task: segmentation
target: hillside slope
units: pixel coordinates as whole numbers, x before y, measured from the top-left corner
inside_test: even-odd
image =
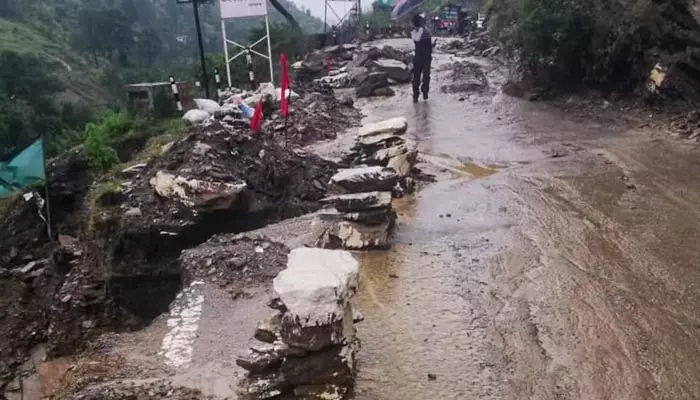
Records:
[[[54,40],[40,33],[28,25],[0,18],[0,52],[9,51],[21,54],[31,54],[37,56],[51,68],[51,72],[57,76],[66,90],[59,95],[63,99],[75,102],[81,102],[91,106],[102,106],[115,103],[118,99],[106,90],[99,80],[99,70],[95,69],[83,56],[73,50],[65,43],[59,40]]]

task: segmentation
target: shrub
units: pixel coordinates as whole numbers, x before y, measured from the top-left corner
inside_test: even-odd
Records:
[[[84,145],[88,158],[91,167],[104,172],[119,162],[115,149],[110,146],[112,140],[124,136],[131,130],[132,124],[128,119],[124,112],[112,112],[110,111],[102,114],[95,122],[88,123],[85,128],[85,132]]]
[[[545,81],[553,83],[568,83],[630,85],[637,79],[633,71],[641,53],[638,36],[627,30],[621,14],[609,9],[604,2],[591,0],[521,0],[517,28],[513,42],[519,51],[520,63],[527,78],[536,81]]]

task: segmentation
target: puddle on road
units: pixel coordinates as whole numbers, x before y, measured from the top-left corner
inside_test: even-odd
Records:
[[[475,163],[466,163],[456,168],[459,170],[464,172],[474,178],[481,178],[489,176],[497,172],[497,170],[493,168],[486,166],[482,166]]]

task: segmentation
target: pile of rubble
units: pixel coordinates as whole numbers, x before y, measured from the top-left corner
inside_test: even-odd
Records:
[[[453,63],[445,67],[450,69],[451,72],[448,81],[451,83],[441,86],[440,90],[444,93],[466,93],[475,92],[480,93],[489,89],[488,80],[481,66],[477,64],[467,61],[462,61]]]
[[[286,122],[280,113],[281,90],[270,83],[264,83],[255,91],[244,91],[234,88],[220,92],[220,103],[205,99],[195,99],[198,108],[189,111],[183,116],[184,120],[194,125],[217,122],[230,129],[247,128],[254,109],[259,101],[263,100],[263,120],[260,135],[283,142],[304,145],[317,141],[336,138],[338,134],[356,124],[360,118],[359,110],[355,109],[352,101],[339,101],[332,91],[311,90],[301,95],[292,90],[288,93],[290,101],[289,116]]]
[[[312,78],[315,82],[328,85],[333,88],[355,87],[357,97],[380,96],[390,96],[395,94],[389,85],[409,82],[411,78],[411,70],[409,66],[412,61],[411,53],[401,51],[389,46],[364,48],[351,45],[343,46],[334,46],[308,55],[305,60],[294,65],[300,75]]]
[[[249,352],[236,360],[238,365],[249,372],[239,385],[239,398],[244,400],[271,399],[315,399],[344,400],[354,384],[356,368],[356,353],[360,348],[354,325],[356,321],[349,301],[358,289],[359,266],[357,262],[350,253],[339,250],[300,248],[291,251],[286,268],[274,279],[273,286],[278,298],[272,300],[269,305],[276,312],[268,319],[261,322],[256,330]]]
[[[181,254],[179,260],[183,273],[183,283],[187,285],[194,281],[205,280],[214,284],[225,290],[235,299],[248,294],[247,290],[251,287],[257,287],[262,283],[270,282],[286,265],[289,248],[262,236],[258,236],[248,233],[241,234],[229,234],[217,235],[197,247],[185,250]]]
[[[439,46],[441,51],[462,57],[473,56],[478,56],[491,58],[496,56],[501,53],[501,48],[491,36],[490,36],[487,31],[477,30],[468,33],[463,39],[455,39],[443,42]]]
[[[334,195],[322,201],[332,207],[319,213],[312,222],[312,246],[324,248],[364,249],[379,248],[387,248],[389,244],[389,235],[394,225],[396,216],[391,204],[392,194],[397,197],[413,190],[414,182],[410,175],[417,158],[416,143],[402,137],[408,128],[406,118],[395,118],[362,127],[359,131],[355,151],[350,157],[350,164],[358,167],[341,170],[330,179],[330,190]]]

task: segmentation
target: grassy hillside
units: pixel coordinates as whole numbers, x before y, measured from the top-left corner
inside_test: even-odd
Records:
[[[65,43],[60,41],[54,41],[25,24],[14,22],[0,18],[0,51],[10,51],[20,54],[29,54],[37,56],[44,61],[51,69],[51,73],[57,76],[66,90],[58,95],[63,99],[83,102],[89,105],[104,105],[113,104],[117,101],[117,97],[106,90],[99,80],[99,71],[91,66],[86,59]]]

